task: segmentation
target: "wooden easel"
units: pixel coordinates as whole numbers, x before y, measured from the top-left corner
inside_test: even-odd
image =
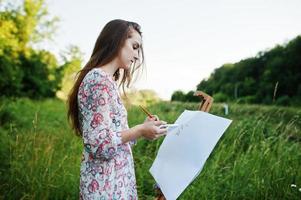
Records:
[[[212,97],[205,93],[201,91],[196,91],[194,94],[194,96],[198,96],[201,97],[201,102],[199,106],[198,110],[205,112],[209,112],[214,100]],[[166,200],[166,199],[163,194],[161,190],[159,189],[161,188],[156,188],[155,191],[156,189],[157,198],[156,196],[155,200]]]
[[[198,108],[200,111],[209,112],[214,100],[212,97],[205,93],[201,91],[196,91],[194,94],[194,96],[198,96],[201,97],[202,100],[201,101],[199,108]]]

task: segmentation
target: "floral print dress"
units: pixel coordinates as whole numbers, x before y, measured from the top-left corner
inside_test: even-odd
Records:
[[[79,119],[81,127],[84,147],[80,173],[80,199],[90,200],[99,199],[103,199],[107,200],[112,199],[125,199],[123,200],[137,199],[136,180],[134,170],[134,164],[132,155],[130,142],[122,144],[121,135],[121,131],[128,129],[127,112],[121,100],[116,83],[109,74],[99,68],[92,68],[86,75],[80,85],[78,93]]]

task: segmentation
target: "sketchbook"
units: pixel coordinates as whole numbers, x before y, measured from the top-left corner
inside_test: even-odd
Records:
[[[231,120],[207,113],[208,112],[185,110],[178,118],[175,123],[178,125],[169,131],[160,147],[156,157],[150,169],[150,172],[154,178],[167,200],[172,200],[177,198],[185,189],[198,175],[201,171],[207,159],[214,148],[214,147],[222,135],[232,122]]]

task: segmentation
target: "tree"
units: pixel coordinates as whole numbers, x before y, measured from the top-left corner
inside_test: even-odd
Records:
[[[56,93],[57,97],[62,98],[60,99],[66,100],[71,89],[74,84],[76,75],[80,70],[82,65],[83,58],[83,54],[77,46],[72,45],[68,47],[66,52],[63,52],[62,56],[64,63],[61,67],[61,71],[60,73],[62,77],[62,82],[61,80],[60,87],[61,89]]]
[[[50,39],[55,29],[55,24],[58,18],[49,18],[46,4],[45,4],[44,0],[29,0],[19,1],[12,3],[9,1],[5,1],[1,0],[0,17],[0,88],[2,96],[28,96],[34,98],[45,97],[49,97],[54,95],[60,81],[59,68],[57,61],[54,55],[45,50],[39,50],[32,48],[40,42],[46,39]]]
[[[185,95],[182,91],[176,91],[172,94],[171,101],[183,101],[184,102],[186,100]]]
[[[200,100],[200,97],[194,95],[195,92],[193,91],[189,91],[185,96],[185,100],[188,102],[200,102],[201,98]]]
[[[233,64],[226,64],[219,68],[215,69],[208,79],[201,81],[196,88],[212,95],[218,94],[219,98],[223,94],[222,98],[231,97],[226,99],[233,100],[237,98],[242,101],[254,103],[263,103],[268,104],[272,103],[274,92],[277,84],[276,101],[279,104],[285,103],[289,100],[296,102],[300,101],[301,59],[301,36],[298,36],[286,44],[282,45],[277,45],[273,48],[264,52],[260,52],[254,57],[245,59]]]
[[[162,99],[160,99],[155,91],[146,89],[142,90],[131,89],[131,90],[126,92],[126,96],[122,94],[122,98],[125,103],[126,106],[135,105],[148,105],[159,102]]]

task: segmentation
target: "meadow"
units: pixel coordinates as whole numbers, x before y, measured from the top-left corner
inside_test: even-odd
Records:
[[[197,199],[301,199],[301,108],[273,106],[229,104],[229,115],[225,116],[222,104],[215,103],[210,111],[213,114],[232,119],[232,123],[220,140],[204,166],[203,170],[196,180],[187,188],[179,198],[192,200]],[[1,178],[0,185],[0,199],[78,199],[79,171],[82,148],[82,139],[73,134],[66,120],[66,107],[64,102],[58,99],[30,100],[26,98],[18,99],[0,99],[0,174]],[[148,171],[164,138],[153,141],[140,139],[133,149],[139,198],[144,200],[153,199],[155,195],[153,187],[154,180]],[[146,106],[150,111],[157,114],[162,119],[170,123],[174,122],[181,112],[186,109],[197,110],[198,104],[192,103],[160,102]],[[145,116],[137,106],[128,106],[128,115],[130,127],[144,120]]]

